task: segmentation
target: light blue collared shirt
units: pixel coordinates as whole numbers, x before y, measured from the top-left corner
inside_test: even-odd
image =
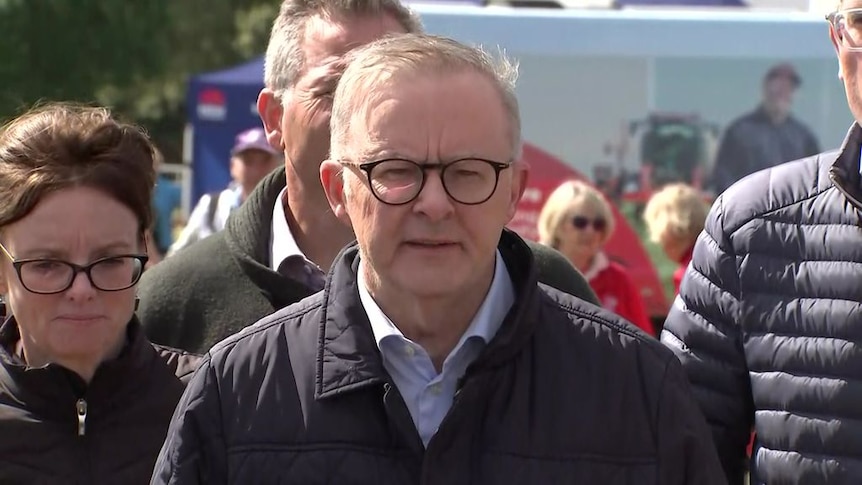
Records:
[[[514,287],[499,250],[496,255],[494,276],[489,291],[470,324],[459,341],[445,360],[440,375],[436,370],[428,354],[424,348],[408,339],[383,312],[368,292],[363,272],[363,261],[358,265],[358,285],[360,300],[367,314],[386,369],[407,405],[417,430],[426,447],[452,405],[458,381],[464,374],[467,368],[479,355],[496,334],[515,299]]]

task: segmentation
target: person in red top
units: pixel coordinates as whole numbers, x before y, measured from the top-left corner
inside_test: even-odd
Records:
[[[673,279],[675,294],[679,293],[680,285],[686,270],[692,258],[693,247],[698,236],[702,231],[709,207],[703,196],[697,189],[682,183],[674,183],[666,186],[652,196],[648,202],[643,215],[652,241],[659,244],[667,257],[680,264],[673,274]]]
[[[650,335],[655,336],[655,332],[646,311],[643,299],[625,267],[609,258],[601,249],[613,233],[614,221],[611,207],[600,191],[581,181],[567,181],[562,184],[549,196],[539,216],[538,227],[540,242],[560,251],[583,273],[604,307],[631,322]]]
[[[683,255],[678,261],[679,265],[672,275],[674,287],[675,294],[678,294],[682,279],[688,266],[692,259],[693,251],[694,246],[692,245],[685,251]]]

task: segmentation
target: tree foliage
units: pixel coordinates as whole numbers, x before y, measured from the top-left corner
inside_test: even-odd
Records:
[[[63,100],[107,105],[124,118],[145,125],[170,160],[178,161],[185,114],[184,103],[188,80],[193,74],[222,68],[261,54],[265,49],[271,23],[278,10],[279,0],[0,0],[0,32],[4,33],[0,47],[0,118],[8,119],[40,101]]]

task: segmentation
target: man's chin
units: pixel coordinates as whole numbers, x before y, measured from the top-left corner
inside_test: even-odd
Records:
[[[431,271],[413,272],[409,277],[402,278],[401,287],[409,294],[417,298],[440,298],[458,294],[462,285],[458,285],[458,279],[453,277],[451,271]]]

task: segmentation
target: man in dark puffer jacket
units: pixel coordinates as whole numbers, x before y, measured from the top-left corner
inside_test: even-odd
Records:
[[[753,423],[756,435],[750,467],[752,484],[862,484],[862,304],[862,252],[860,156],[862,129],[855,123],[840,150],[785,164],[745,178],[722,194],[713,206],[661,338],[681,359],[709,424],[730,484],[743,484],[745,450]],[[837,49],[850,104],[857,120],[862,119],[862,107],[856,82],[859,53],[847,50],[847,42],[860,46],[862,31],[852,31],[860,21],[844,24],[841,10],[833,19],[832,37]],[[844,7],[862,7],[862,0],[844,0]]]
[[[321,180],[334,215],[354,228],[358,242],[338,255],[321,291],[270,316],[211,348],[179,405],[154,473],[153,484],[231,483],[425,485],[491,484],[718,485],[724,481],[709,433],[677,359],[668,349],[619,317],[575,297],[539,284],[531,249],[518,236],[503,229],[513,215],[527,176],[527,166],[517,161],[521,133],[512,65],[448,39],[407,34],[383,38],[351,54],[333,99],[331,158],[320,167]],[[377,158],[371,150],[412,158]]]

